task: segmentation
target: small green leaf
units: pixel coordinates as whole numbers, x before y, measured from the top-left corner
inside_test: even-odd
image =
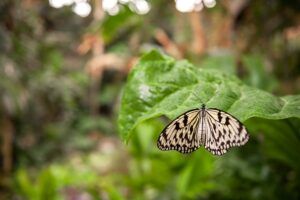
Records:
[[[130,74],[122,96],[121,105],[118,121],[119,129],[122,136],[127,142],[130,137],[132,131],[137,125],[145,120],[165,115],[171,119],[190,109],[198,108],[202,105],[199,99],[209,107],[214,107],[226,111],[230,113],[242,121],[254,117],[270,119],[281,119],[293,117],[300,118],[300,95],[277,97],[269,93],[259,89],[245,85],[237,77],[214,70],[197,68],[187,61],[176,61],[172,58],[162,55],[156,51],[152,51],[142,57],[141,61],[134,67]]]
[[[117,15],[113,16],[107,15],[102,24],[99,24],[98,28],[105,42],[109,43],[110,42],[114,39],[118,37],[119,37],[120,33],[122,33],[134,30],[142,21],[141,17],[132,12],[129,8],[125,6],[126,7],[122,7],[120,11]]]
[[[32,182],[29,177],[29,175],[25,169],[21,169],[17,171],[15,176],[16,188],[17,193],[22,195],[23,196],[34,200],[38,199],[37,194],[37,188]]]
[[[151,51],[148,53],[143,55],[140,60],[139,62],[141,63],[144,62],[162,61],[166,61],[169,57],[162,55],[160,52],[156,51]],[[172,59],[169,60],[172,61]]]
[[[297,170],[300,170],[300,159],[299,155],[300,149],[300,142],[299,138],[300,134],[299,127],[295,124],[299,124],[300,120],[295,118],[275,121],[271,120],[265,120],[253,118],[253,119],[247,121],[246,125],[250,126],[249,127],[249,131],[253,133],[264,133],[264,138],[262,142],[264,142],[264,149],[269,158],[281,161],[282,162]]]
[[[56,199],[58,198],[57,195],[58,194],[57,189],[57,184],[56,180],[51,171],[52,170],[46,169],[42,171],[38,178],[38,183],[37,185],[39,197],[40,200]]]

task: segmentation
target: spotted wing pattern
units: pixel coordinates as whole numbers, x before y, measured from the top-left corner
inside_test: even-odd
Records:
[[[189,153],[196,150],[200,147],[200,140],[196,137],[198,137],[197,134],[199,123],[200,114],[199,116],[200,109],[193,109],[181,115],[171,122],[161,133],[158,139],[157,144],[158,148],[162,150],[176,150],[182,153]]]
[[[215,155],[221,155],[227,152],[227,150],[231,147],[244,145],[248,140],[249,136],[245,127],[240,121],[231,115],[223,111],[213,108],[205,109],[204,120],[202,126],[205,126],[204,130],[206,131],[206,138],[204,146],[206,149]]]

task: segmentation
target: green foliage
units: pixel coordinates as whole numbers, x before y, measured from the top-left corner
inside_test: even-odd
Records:
[[[37,200],[59,200],[63,199],[63,189],[67,189],[69,187],[76,187],[76,186],[89,188],[90,185],[95,185],[97,180],[94,172],[87,170],[81,170],[80,173],[74,167],[66,166],[53,165],[39,172],[37,176],[33,179],[29,177],[27,170],[23,169],[19,169],[15,177],[15,187],[19,194],[28,199]]]
[[[122,99],[119,117],[119,129],[121,134],[125,140],[129,139],[134,128],[140,123],[145,120],[163,115],[173,118],[177,116],[184,111],[202,106],[199,98],[209,107],[215,107],[222,110],[227,111],[241,120],[245,121],[250,118],[255,117],[269,119],[281,119],[295,117],[300,118],[300,95],[277,97],[267,92],[247,85],[234,76],[222,73],[213,69],[206,68],[204,69],[195,67],[187,61],[176,61],[171,58],[161,54],[156,51],[152,51],[142,57],[140,61],[134,68],[128,78]]]

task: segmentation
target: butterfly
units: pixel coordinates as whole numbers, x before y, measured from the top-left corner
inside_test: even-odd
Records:
[[[228,113],[215,108],[206,108],[204,103],[201,108],[193,109],[186,112],[179,116],[167,125],[161,133],[156,144],[160,150],[176,150],[182,153],[190,153],[196,150],[201,146],[202,146],[213,154],[216,155],[223,155],[231,147],[244,145],[249,140],[249,135],[244,125],[237,119]]]

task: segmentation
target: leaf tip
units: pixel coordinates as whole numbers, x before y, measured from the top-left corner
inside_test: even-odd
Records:
[[[165,55],[161,52],[155,49],[153,49],[143,55],[140,59],[140,62],[154,61],[163,60],[167,60],[165,59],[169,57]]]

